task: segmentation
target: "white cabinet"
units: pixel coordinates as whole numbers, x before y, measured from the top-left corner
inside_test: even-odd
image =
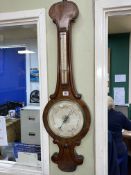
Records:
[[[27,106],[21,109],[21,141],[22,143],[31,144],[35,144],[40,145],[40,107],[38,106]]]

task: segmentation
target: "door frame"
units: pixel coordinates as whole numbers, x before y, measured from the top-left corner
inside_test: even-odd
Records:
[[[14,26],[23,25],[36,24],[37,26],[37,34],[38,54],[39,69],[40,87],[40,127],[41,147],[41,167],[35,167],[25,166],[15,163],[17,162],[4,161],[0,161],[0,174],[15,175],[25,175],[29,174],[34,175],[40,175],[44,174],[45,175],[49,175],[49,140],[48,135],[44,128],[42,120],[42,116],[43,110],[48,100],[47,76],[47,64],[46,43],[46,34],[45,13],[45,9],[37,9],[35,10],[31,10],[12,12],[4,13],[0,13],[0,27]]]
[[[130,14],[131,16],[131,0],[109,0],[111,1],[105,0],[96,0],[95,3],[95,174],[98,175],[108,175],[108,132],[107,107],[107,100],[108,86],[107,88],[108,82],[108,17],[111,16],[122,15],[126,15]]]

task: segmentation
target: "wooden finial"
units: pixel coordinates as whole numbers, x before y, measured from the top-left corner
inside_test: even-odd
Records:
[[[64,29],[68,30],[71,25],[69,24],[76,19],[79,13],[78,7],[77,6],[74,2],[66,0],[63,0],[59,2],[52,5],[49,11],[49,16],[52,18],[54,23],[56,23],[56,24],[59,29],[59,32],[62,28],[62,30]]]

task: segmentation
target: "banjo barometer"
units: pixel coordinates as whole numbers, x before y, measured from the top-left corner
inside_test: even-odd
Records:
[[[59,149],[59,153],[54,153],[51,158],[54,163],[58,164],[59,169],[66,172],[70,172],[75,171],[76,167],[82,164],[84,159],[83,155],[78,155],[76,151],[75,152],[75,147],[80,145],[81,140],[87,133],[89,129],[90,123],[90,114],[87,106],[83,100],[81,99],[81,95],[77,93],[73,81],[72,65],[71,46],[71,23],[75,20],[79,13],[77,5],[71,1],[63,0],[62,2],[58,2],[51,6],[49,13],[50,16],[57,27],[58,45],[58,55],[57,78],[56,89],[54,93],[50,96],[50,100],[47,104],[44,110],[43,115],[43,119],[44,125],[47,131],[52,138],[54,143],[58,145]]]

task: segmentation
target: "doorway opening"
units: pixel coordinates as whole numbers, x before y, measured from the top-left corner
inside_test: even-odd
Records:
[[[46,51],[46,43],[45,20],[45,14],[44,9],[37,9],[39,10],[24,11],[20,12],[2,13],[0,15],[0,80],[1,84],[0,91],[0,119],[2,124],[0,127],[1,136],[0,141],[0,172],[11,175],[22,174],[22,175],[29,174],[49,174],[49,152],[48,137],[44,129],[42,119],[42,115],[43,109],[48,100],[47,89],[47,74]]]
[[[131,81],[130,83],[131,74],[130,76],[131,69],[130,65],[131,61],[130,56],[131,51],[130,50],[131,46],[130,42],[131,34],[130,36],[131,31],[130,24],[131,19],[131,15],[126,15],[122,16],[118,15],[119,16],[109,16],[108,19],[108,52],[109,50],[108,59],[108,71],[109,77],[108,86],[109,90],[108,95],[112,97],[114,99],[115,109],[116,111],[120,112],[125,115],[124,116],[130,120],[131,119],[130,106],[130,88]],[[122,132],[122,137],[125,144],[128,149],[128,174],[130,175],[131,171],[130,166],[131,168],[131,147],[130,136],[131,132],[126,130],[124,130],[124,126]],[[113,129],[111,126],[113,124],[109,118],[110,123],[110,127]],[[113,127],[115,125],[115,121],[114,119],[114,123]]]
[[[108,166],[107,162],[108,158],[108,144],[107,146],[108,141],[107,130],[108,132],[107,119],[107,105],[108,83],[108,23],[109,17],[114,16],[119,16],[130,15],[131,13],[131,1],[121,1],[121,2],[117,0],[108,2],[105,0],[97,0],[95,4],[95,119],[95,146],[96,150],[95,155],[95,167],[96,175],[107,175],[108,173]],[[118,90],[117,88],[116,91]]]

